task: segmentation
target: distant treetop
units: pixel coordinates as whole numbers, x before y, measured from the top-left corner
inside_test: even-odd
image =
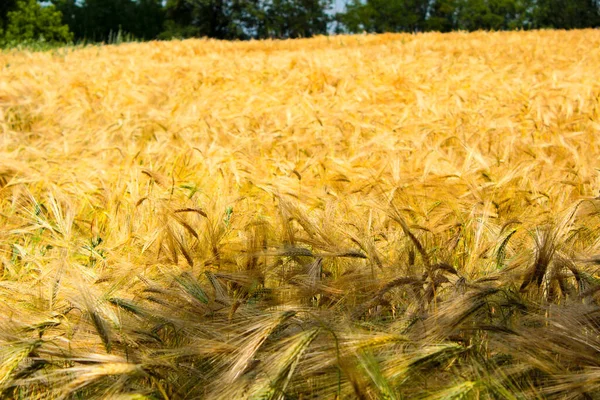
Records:
[[[455,31],[534,29],[547,28],[564,29],[595,28],[600,26],[600,0],[347,0],[345,11],[335,13],[333,0],[166,0],[96,0],[50,0],[51,4],[34,0],[1,0],[0,5],[0,43],[29,41],[68,42],[111,42],[120,37],[142,40],[200,37],[235,40],[308,37],[333,33]]]

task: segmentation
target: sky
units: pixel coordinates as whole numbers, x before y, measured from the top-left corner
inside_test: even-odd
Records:
[[[334,3],[335,8],[335,12],[338,12],[343,11],[346,1],[347,0],[335,0],[335,5]]]

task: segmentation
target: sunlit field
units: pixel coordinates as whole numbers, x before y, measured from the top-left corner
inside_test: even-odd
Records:
[[[600,174],[600,30],[499,33],[342,36],[289,41],[235,42],[196,40],[0,53],[0,398],[39,399],[591,399],[600,396]]]

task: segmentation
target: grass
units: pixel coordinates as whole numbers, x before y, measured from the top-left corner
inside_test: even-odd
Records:
[[[106,45],[120,45],[126,43],[134,43],[140,41],[126,32],[120,30],[116,32],[110,32],[106,41],[102,42],[96,42],[84,39],[68,42],[70,43],[46,41],[42,38],[39,40],[8,40],[0,38],[0,52],[6,53],[23,52],[47,52],[58,55],[86,47],[94,47]]]
[[[46,399],[299,399],[323,398],[390,399],[528,398],[589,399],[600,396],[599,224],[600,32],[591,30],[323,37],[306,40],[232,43],[207,40],[137,43],[49,52],[13,51],[0,53],[0,398]]]

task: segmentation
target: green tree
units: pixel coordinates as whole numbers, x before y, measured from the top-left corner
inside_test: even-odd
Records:
[[[428,12],[432,4],[432,0],[368,0],[364,3],[360,0],[353,0],[347,7],[346,12],[337,15],[337,21],[349,32],[359,32],[363,31],[379,33],[384,32],[416,32],[425,30],[426,26],[425,22],[427,17]]]
[[[459,0],[455,12],[455,29],[472,31],[477,30],[502,30],[522,28],[527,28],[527,12],[532,4],[527,0]]]
[[[319,34],[326,34],[330,17],[327,12],[332,0],[168,0],[166,8],[166,17],[164,38],[175,37],[203,36],[220,39],[281,38],[310,37]]]
[[[436,0],[430,5],[429,14],[425,24],[425,29],[428,31],[448,32],[457,29],[456,10],[457,12],[458,6],[456,0]]]
[[[331,0],[272,0],[267,2],[263,5],[262,20],[259,21],[258,37],[287,38],[310,37],[316,35],[328,33],[328,28],[331,18],[327,11],[331,6]]]
[[[338,24],[335,30],[339,33],[343,33],[347,32],[352,33],[357,33],[365,31],[370,32],[374,31],[375,10],[367,4],[365,4],[359,0],[352,0],[351,2],[346,4],[346,8],[345,12],[336,14],[335,19]]]
[[[6,26],[7,20],[7,16],[8,12],[13,10],[15,9],[17,4],[17,0],[3,0],[1,1],[0,2],[0,31],[4,31],[3,30]]]
[[[53,4],[63,13],[63,22],[67,24],[75,36],[75,40],[102,41],[107,42],[119,32],[130,35],[138,39],[156,39],[163,29],[164,13],[161,0],[86,0],[82,1],[74,0],[52,0]]]
[[[67,25],[62,24],[62,18],[61,13],[52,6],[42,6],[35,0],[19,0],[11,11],[7,11],[3,39],[8,42],[37,41],[41,39],[48,42],[68,42],[72,40],[73,36]]]
[[[61,12],[62,16],[62,22],[68,25],[70,30],[74,35],[75,39],[77,40],[81,38],[81,33],[83,29],[83,20],[81,11],[81,7],[79,7],[75,0],[51,0],[53,5]]]
[[[167,0],[165,30],[161,37],[195,37],[205,36],[220,39],[244,39],[249,37],[248,33],[254,24],[249,18],[253,8],[257,7],[259,1],[227,0]]]
[[[600,27],[600,1],[596,0],[571,0],[567,1],[559,0],[536,0],[533,12],[533,25],[537,28],[574,29],[596,27]]]
[[[146,40],[151,39],[156,39],[163,30],[164,16],[164,9],[162,5],[162,0],[136,0],[132,9],[134,14],[132,20],[128,22],[125,26],[129,32],[137,38]]]
[[[456,30],[500,30],[532,27],[530,12],[535,0],[365,0],[353,0],[348,6],[346,12],[338,15],[337,19],[348,32],[414,32],[431,30],[445,32]]]

